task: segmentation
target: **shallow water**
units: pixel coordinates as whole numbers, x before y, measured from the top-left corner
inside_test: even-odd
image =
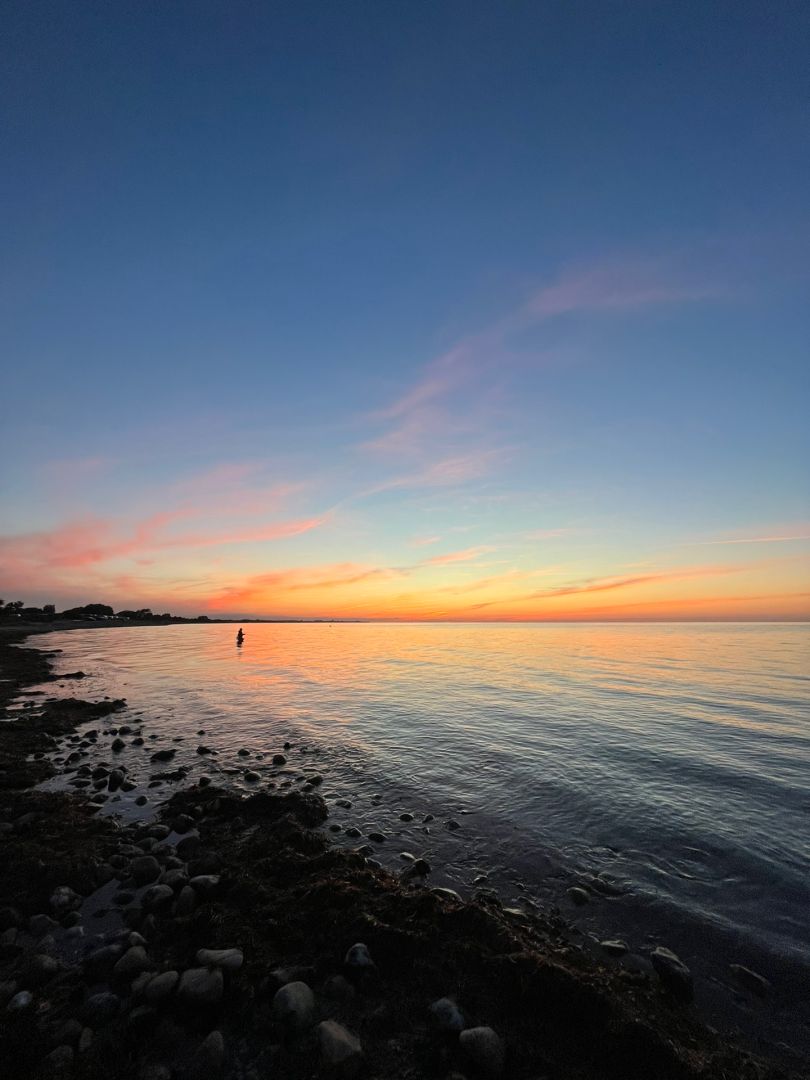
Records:
[[[83,669],[91,678],[65,684],[60,693],[86,697],[127,696],[131,707],[109,723],[144,723],[143,733],[160,737],[119,755],[141,786],[110,810],[126,810],[153,772],[182,765],[244,789],[247,767],[271,775],[270,760],[290,740],[289,773],[275,776],[275,783],[299,784],[302,771],[322,773],[331,822],[387,835],[375,857],[399,868],[401,850],[428,857],[436,869],[432,880],[468,895],[480,875],[510,903],[556,903],[588,933],[623,937],[639,954],[659,943],[673,948],[696,973],[698,1006],[720,1027],[810,1050],[808,919],[810,901],[810,626],[794,624],[527,625],[523,624],[247,624],[245,645],[237,650],[233,625],[194,625],[77,631],[49,635],[41,644],[64,650],[58,670]],[[727,964],[744,963],[772,981],[774,989],[765,1002],[739,995]],[[171,744],[179,748],[173,765],[150,765],[148,751]],[[565,890],[579,881],[591,885],[592,900],[576,909]],[[200,741],[219,752],[212,758],[195,753]],[[351,810],[335,806],[337,799],[352,800]]]

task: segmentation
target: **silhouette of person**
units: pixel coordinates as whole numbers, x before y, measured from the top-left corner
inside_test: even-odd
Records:
[[[242,629],[240,626],[237,636],[236,640],[237,646],[242,646],[244,639],[244,634]]]

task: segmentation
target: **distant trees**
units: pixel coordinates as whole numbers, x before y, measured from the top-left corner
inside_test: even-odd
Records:
[[[64,618],[73,619],[106,617],[111,617],[115,614],[111,606],[98,603],[89,604],[65,610],[61,613]]]
[[[57,613],[55,603],[46,604],[41,607],[27,606],[22,600],[9,602],[0,599],[0,622],[47,622],[55,619],[100,621],[108,619],[116,619],[137,622],[167,623],[176,622],[210,622],[209,616],[183,617],[174,615],[169,612],[153,613],[150,608],[126,609],[116,613],[111,605],[99,603],[92,603],[69,608]]]

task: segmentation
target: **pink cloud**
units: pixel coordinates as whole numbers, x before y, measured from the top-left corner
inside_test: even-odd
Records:
[[[422,565],[429,566],[438,566],[467,561],[477,558],[478,556],[495,550],[492,546],[477,546],[433,557],[426,560]]]

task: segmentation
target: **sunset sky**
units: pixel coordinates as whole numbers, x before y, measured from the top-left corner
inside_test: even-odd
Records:
[[[3,354],[0,493],[0,596],[62,606],[96,601],[184,614],[453,619],[807,618],[810,613],[810,289],[810,8],[795,2],[465,2],[74,4],[29,2],[5,9],[2,42],[0,346]]]

